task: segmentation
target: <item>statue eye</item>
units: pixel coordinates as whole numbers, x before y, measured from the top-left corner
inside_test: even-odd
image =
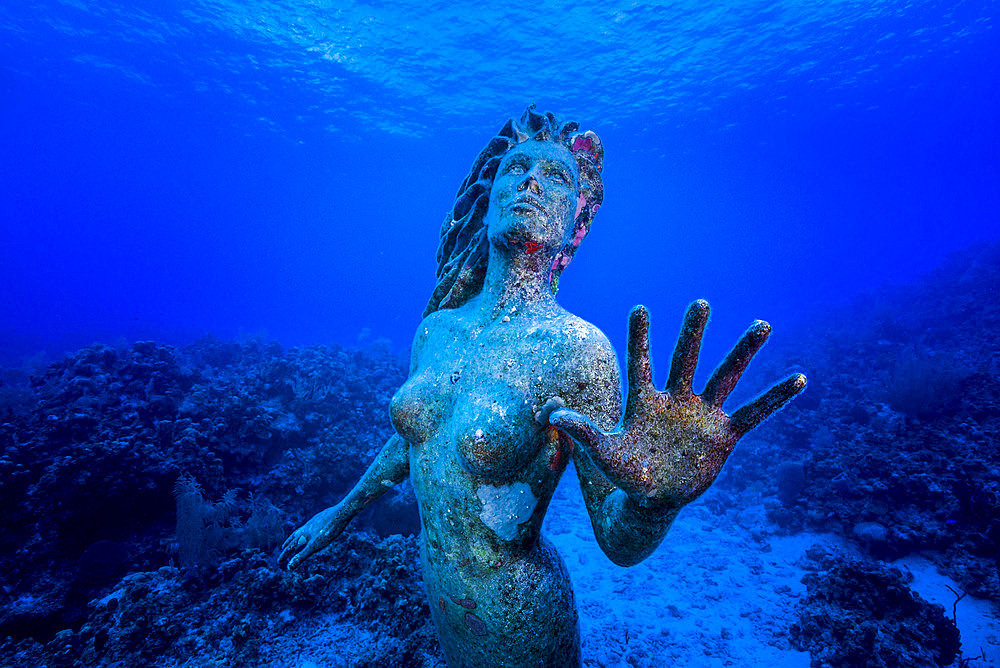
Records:
[[[566,185],[570,185],[570,179],[569,175],[565,170],[558,168],[551,168],[546,171],[546,175]]]
[[[526,173],[527,169],[523,162],[519,161],[514,161],[509,164],[505,170],[505,173],[517,174],[521,174]]]

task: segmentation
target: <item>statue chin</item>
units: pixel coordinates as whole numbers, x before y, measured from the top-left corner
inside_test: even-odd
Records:
[[[522,251],[527,248],[529,253],[534,253],[548,246],[558,248],[566,242],[567,233],[563,225],[530,204],[517,204],[495,216],[491,216],[488,222],[487,235],[490,243],[497,248]]]
[[[537,221],[540,217],[540,212],[535,211],[531,214],[526,214],[510,212],[506,212],[489,221],[489,226],[487,232],[490,243],[499,248],[515,249],[523,247],[525,243],[537,240]]]

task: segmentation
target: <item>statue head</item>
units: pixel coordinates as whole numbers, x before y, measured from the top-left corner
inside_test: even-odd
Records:
[[[580,243],[589,232],[592,221],[603,200],[603,187],[601,177],[603,151],[599,137],[591,131],[581,132],[577,122],[562,122],[550,113],[538,114],[531,105],[518,120],[510,119],[480,153],[458,191],[455,204],[444,220],[438,252],[437,284],[425,311],[425,316],[441,308],[455,308],[463,304],[482,290],[489,253],[489,241],[485,223],[491,191],[498,167],[506,154],[517,145],[529,141],[554,142],[568,149],[575,159],[579,173],[576,213],[572,232],[556,255],[550,270],[552,293],[556,292],[560,275],[575,254]]]

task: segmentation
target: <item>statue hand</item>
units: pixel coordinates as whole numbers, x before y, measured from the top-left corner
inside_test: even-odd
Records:
[[[344,513],[339,504],[318,513],[291,534],[282,545],[281,553],[278,558],[279,565],[286,566],[290,570],[294,570],[306,559],[326,547],[341,534],[351,518]]]
[[[642,305],[632,310],[629,321],[628,392],[625,414],[619,429],[611,433],[603,432],[584,415],[565,408],[554,410],[549,417],[550,424],[565,431],[576,440],[610,481],[643,506],[661,509],[679,508],[700,496],[716,479],[737,441],[805,388],[806,376],[797,374],[782,381],[729,416],[721,408],[754,355],[766,341],[771,329],[765,321],[755,321],[716,370],[700,395],[693,394],[692,384],[702,337],[709,313],[708,303],[699,299],[689,307],[673,357],[667,386],[663,392],[657,391],[652,383],[648,336],[648,313]]]

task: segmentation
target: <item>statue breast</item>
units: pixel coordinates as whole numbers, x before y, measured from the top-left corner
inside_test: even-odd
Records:
[[[448,366],[431,365],[414,373],[392,398],[389,415],[398,434],[408,442],[424,450],[423,457],[457,456],[458,462],[473,475],[494,479],[501,478],[526,466],[544,444],[544,431],[533,419],[531,400],[498,378],[475,378],[475,374],[468,372],[458,375]]]
[[[395,429],[402,438],[413,445],[420,445],[432,438],[445,426],[452,410],[454,399],[447,387],[448,380],[444,378],[444,374],[429,368],[413,374],[400,388],[393,397],[390,404],[390,418]]]
[[[457,403],[454,415],[454,442],[462,465],[473,475],[494,479],[503,478],[526,467],[537,454],[544,442],[544,431],[532,418],[530,402],[525,400],[518,402],[501,390],[497,396],[475,395],[463,396]],[[497,401],[500,397],[511,401]]]

